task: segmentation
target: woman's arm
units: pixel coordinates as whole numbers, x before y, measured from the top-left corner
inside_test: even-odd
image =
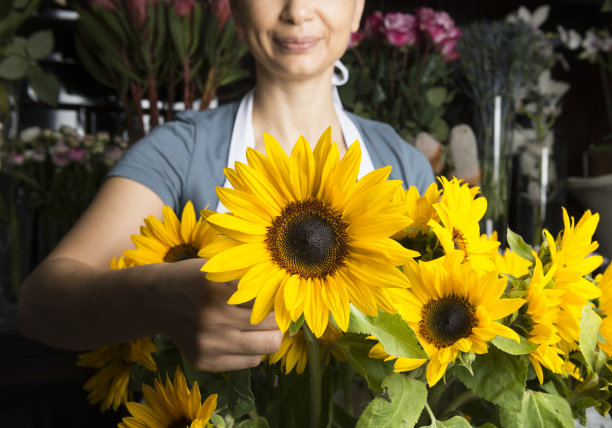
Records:
[[[218,284],[207,281],[200,269],[205,260],[196,259],[170,264],[164,263],[110,271],[108,267],[112,257],[119,257],[123,250],[133,247],[129,236],[137,233],[147,215],[161,216],[163,203],[157,195],[145,186],[129,179],[113,177],[107,180],[87,211],[57,247],[31,274],[24,283],[19,297],[19,326],[24,335],[57,347],[80,350],[137,339],[156,333],[165,333],[175,342],[196,368],[215,371],[249,367],[258,364],[262,354],[273,352],[280,346],[282,335],[271,317],[256,326],[249,325],[250,308],[226,305],[227,300],[235,288],[235,283]]]

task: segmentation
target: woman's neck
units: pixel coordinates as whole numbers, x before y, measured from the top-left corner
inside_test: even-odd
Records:
[[[342,134],[339,121],[333,103],[331,75],[316,79],[311,79],[307,81],[286,81],[258,76],[257,84],[254,95],[252,120],[257,149],[264,152],[263,137],[264,132],[270,134],[280,143],[287,153],[290,153],[299,135],[303,135],[313,148],[320,136],[327,127],[332,126],[332,138],[339,146],[341,155],[347,150]]]

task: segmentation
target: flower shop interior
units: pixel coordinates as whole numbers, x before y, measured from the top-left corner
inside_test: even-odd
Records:
[[[101,412],[99,406],[90,404],[84,385],[96,370],[76,365],[78,353],[54,348],[19,335],[16,306],[22,280],[45,257],[88,205],[107,172],[131,144],[182,109],[207,109],[240,98],[253,84],[252,63],[228,14],[227,1],[200,0],[200,15],[181,12],[181,1],[128,1],[120,7],[109,1],[9,0],[0,3],[0,421],[2,427],[103,427],[116,425],[126,414],[122,409]],[[564,227],[563,209],[577,221],[585,210],[600,214],[595,238],[603,263],[593,275],[604,272],[612,253],[612,0],[468,0],[460,1],[366,0],[360,31],[353,34],[337,74],[349,78],[337,90],[346,110],[387,123],[428,158],[436,176],[456,177],[480,189],[489,204],[480,225],[482,234],[497,231],[503,246],[509,245],[504,232],[508,228],[538,249],[544,242],[543,229],[555,237]],[[169,26],[166,43],[149,37],[146,52],[120,34],[131,18],[130,4],[143,4],[140,27]],[[434,28],[406,31],[418,9],[425,7],[444,14]],[[188,36],[169,40],[179,32]]]

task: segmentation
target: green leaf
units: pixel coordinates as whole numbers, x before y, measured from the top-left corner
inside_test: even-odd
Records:
[[[612,12],[612,0],[605,0],[602,6],[601,11],[602,12]]]
[[[37,96],[43,102],[52,106],[56,106],[59,90],[59,82],[57,78],[54,74],[43,71],[40,67],[29,68],[27,75],[28,84],[30,85]]]
[[[27,58],[28,54],[27,53],[27,49],[28,41],[23,37],[15,36],[17,37],[13,37],[9,45],[7,45],[4,51],[5,56],[17,56]]]
[[[370,389],[377,393],[383,392],[382,383],[385,378],[393,373],[394,361],[386,361],[369,357],[369,351],[375,343],[374,341],[365,339],[365,335],[350,333],[346,333],[337,344],[349,363],[367,382]]]
[[[579,346],[589,370],[592,372],[596,371],[596,365],[597,355],[596,351],[598,334],[602,321],[600,317],[594,312],[592,308],[588,306],[583,306],[582,315],[580,322],[580,333]]]
[[[10,56],[3,59],[0,63],[0,77],[9,80],[15,80],[23,78],[25,75],[29,66],[29,61],[25,58],[14,56]]]
[[[417,337],[409,325],[397,314],[390,314],[380,311],[377,317],[368,316],[351,307],[349,326],[348,331],[376,336],[381,343],[388,354],[398,357],[428,359],[427,355],[420,345]]]
[[[521,420],[523,428],[547,428],[551,427],[574,428],[571,409],[568,402],[561,397],[546,393],[526,390],[522,402]]]
[[[267,421],[264,417],[259,416],[255,420],[251,419],[243,421],[234,426],[237,428],[269,428],[269,425]]]
[[[530,245],[525,242],[521,236],[515,233],[509,228],[507,230],[507,240],[509,245],[513,252],[514,252],[521,257],[533,263],[535,260],[533,253],[533,249]]]
[[[446,99],[447,91],[445,87],[433,87],[428,90],[425,95],[428,102],[432,105],[437,107],[441,107],[444,103]]]
[[[229,406],[235,419],[237,419],[256,409],[254,393],[251,389],[250,371],[248,368],[243,370],[239,370],[227,372],[228,396]]]
[[[464,418],[460,416],[456,416],[444,421],[435,420],[432,424],[427,426],[427,428],[470,428],[471,424]]]
[[[368,405],[357,422],[356,428],[362,428],[375,427],[380,428],[389,427],[391,428],[405,426],[406,427],[413,427],[417,421],[426,403],[427,395],[427,389],[424,383],[397,373],[394,373],[387,377],[382,384],[386,391],[386,396],[374,398]]]
[[[472,351],[470,351],[466,353],[461,352],[457,357],[456,364],[465,367],[473,376],[473,372],[472,365],[475,360],[475,356],[476,354]]]
[[[525,337],[520,336],[521,342],[519,343],[512,339],[500,336],[497,336],[490,342],[494,345],[499,349],[509,354],[514,355],[523,355],[528,354],[534,351],[538,348],[538,344],[533,343],[524,338]]]
[[[473,377],[467,370],[458,366],[454,366],[451,370],[464,385],[477,395],[499,406],[506,407],[515,411],[520,411],[522,398],[526,383],[527,369],[527,362],[525,358],[510,355],[491,347],[488,353],[478,355],[472,366],[474,373]]]
[[[298,319],[296,322],[291,321],[289,326],[290,336],[293,336],[299,331],[305,319],[303,312]]]
[[[43,30],[35,33],[30,36],[27,41],[27,50],[30,58],[37,60],[43,59],[49,55],[53,49],[54,43],[54,39],[52,30]]]
[[[173,8],[169,8],[168,13],[168,21],[170,33],[173,42],[179,58],[181,62],[184,60],[186,53],[186,42],[184,36],[181,19]]]
[[[215,428],[225,428],[226,424],[224,419],[221,415],[217,414],[213,414],[211,417],[209,422],[213,424]]]

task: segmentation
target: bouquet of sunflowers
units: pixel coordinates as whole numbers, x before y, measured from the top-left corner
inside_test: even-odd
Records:
[[[137,247],[111,263],[111,269],[197,257],[208,259],[202,269],[211,281],[240,281],[228,304],[239,304],[254,300],[251,323],[258,323],[272,311],[285,337],[279,351],[266,357],[256,369],[211,374],[193,369],[170,340],[162,335],[91,351],[80,356],[79,364],[100,369],[85,386],[93,403],[100,403],[102,410],[126,406],[130,414],[119,426],[320,427],[471,427],[574,427],[574,420],[586,423],[586,409],[593,407],[602,415],[608,414],[612,328],[606,316],[611,307],[612,268],[593,278],[603,259],[593,253],[599,245],[591,240],[600,216],[587,211],[577,222],[563,210],[564,229],[556,238],[544,229],[542,246],[536,250],[508,229],[509,248],[501,248],[496,235],[482,235],[478,224],[488,207],[478,188],[442,176],[421,195],[415,188],[403,189],[401,181],[388,180],[390,167],[378,169],[357,180],[361,155],[359,143],[355,141],[341,159],[328,129],[312,151],[306,139],[300,138],[290,156],[267,134],[265,155],[248,148],[247,164],[239,163],[225,172],[233,188],[217,188],[218,196],[230,214],[202,210],[198,220],[192,203],[187,203],[180,218],[166,206],[163,221],[153,217],[146,219],[140,235],[132,237]]]

